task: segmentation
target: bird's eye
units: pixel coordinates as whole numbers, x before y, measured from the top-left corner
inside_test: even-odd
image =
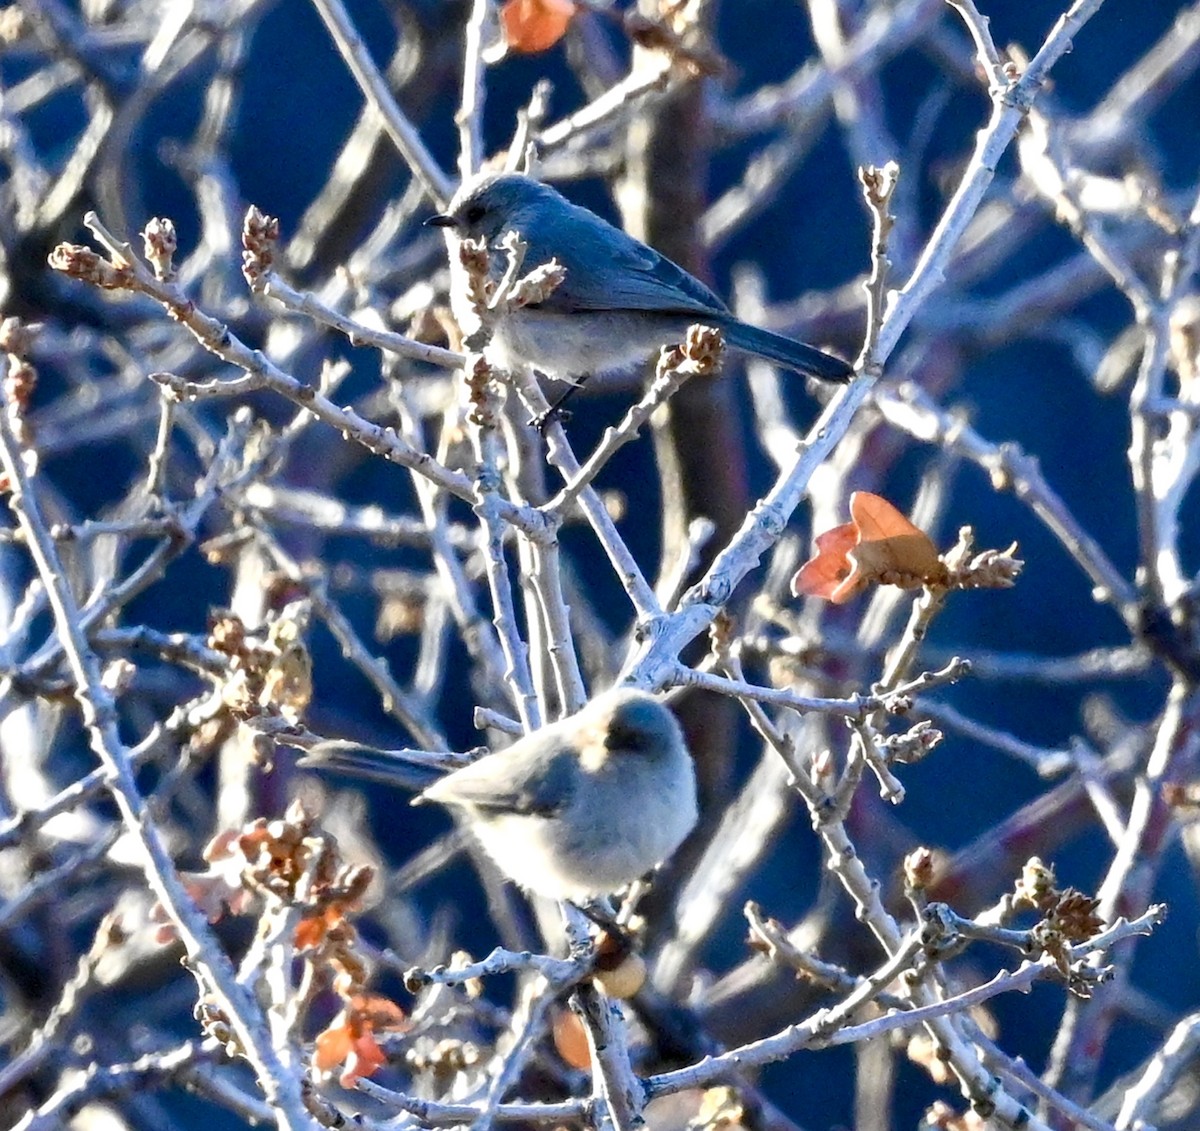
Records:
[[[464,213],[464,219],[466,223],[472,225],[480,221],[486,213],[486,208],[481,204],[477,203],[469,206]]]
[[[625,752],[640,753],[649,748],[651,744],[651,737],[644,729],[615,720],[610,725],[606,738],[605,744],[608,749]]]

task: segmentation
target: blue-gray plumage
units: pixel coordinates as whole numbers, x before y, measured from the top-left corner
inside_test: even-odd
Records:
[[[450,250],[452,306],[464,332],[470,335],[478,321],[467,298],[465,272],[459,261],[458,246],[463,239],[484,240],[491,252],[491,276],[501,278],[508,259],[499,242],[506,232],[515,231],[528,245],[523,266],[525,271],[555,259],[566,269],[565,278],[545,301],[505,313],[496,326],[489,352],[496,363],[509,369],[526,364],[550,376],[573,381],[597,373],[625,368],[653,354],[660,346],[680,343],[688,326],[696,322],[720,328],[728,346],[762,357],[798,372],[826,380],[844,382],[854,376],[850,365],[813,347],[738,320],[710,289],[669,259],[584,208],[572,204],[554,189],[517,173],[483,175],[463,184],[445,212],[428,221],[445,229]]]
[[[652,870],[674,852],[697,821],[695,771],[679,727],[670,711],[650,694],[622,687],[597,696],[578,713],[533,731],[510,746],[440,778],[414,801],[434,801],[455,810],[502,872],[525,889],[549,898],[585,901],[615,891]]]

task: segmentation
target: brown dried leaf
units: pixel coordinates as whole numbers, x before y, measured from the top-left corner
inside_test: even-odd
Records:
[[[869,492],[855,492],[850,499],[851,522],[819,535],[816,540],[818,553],[803,565],[791,581],[794,595],[818,596],[839,604],[849,601],[871,582],[909,588],[946,583],[948,572],[930,538],[885,499]]]
[[[555,1014],[552,1025],[553,1042],[563,1061],[571,1067],[580,1070],[589,1070],[591,1066],[591,1054],[583,1024],[575,1014],[566,1009],[558,1009]]]
[[[1104,920],[1095,913],[1100,903],[1098,898],[1090,897],[1073,888],[1067,888],[1061,895],[1056,905],[1048,918],[1072,944],[1078,944],[1086,941],[1100,932],[1104,926]]]

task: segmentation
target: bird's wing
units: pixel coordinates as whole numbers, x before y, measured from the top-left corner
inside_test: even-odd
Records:
[[[506,813],[552,817],[570,803],[573,780],[568,752],[559,752],[543,763],[526,765],[532,760],[521,756],[508,757],[508,751],[501,751],[446,776],[424,791],[420,800],[432,800],[442,804],[464,806],[495,815]]]
[[[728,308],[711,290],[670,260],[583,208],[569,204],[557,218],[551,233],[529,224],[522,225],[529,246],[524,263],[528,269],[555,258],[566,268],[566,279],[538,308],[559,313],[612,310],[648,310],[686,314],[725,314]]]

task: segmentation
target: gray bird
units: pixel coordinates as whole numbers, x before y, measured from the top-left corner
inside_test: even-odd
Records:
[[[578,713],[534,731],[504,749],[444,776],[412,801],[436,801],[456,812],[503,874],[531,893],[583,904],[616,890],[649,872],[671,855],[698,819],[693,763],[673,714],[654,697],[638,690],[616,689],[597,696]]]
[[[466,275],[457,251],[462,239],[485,240],[491,254],[491,276],[500,279],[509,258],[499,243],[506,232],[515,231],[528,245],[522,269],[526,271],[555,259],[566,268],[565,278],[545,301],[507,312],[500,318],[488,348],[489,358],[505,369],[530,366],[546,375],[578,384],[589,375],[623,369],[656,353],[661,346],[681,342],[689,325],[697,323],[718,327],[730,347],[770,360],[799,373],[840,383],[854,376],[850,365],[813,347],[738,320],[715,293],[675,263],[583,207],[572,204],[554,189],[519,173],[484,174],[463,184],[444,213],[433,216],[427,223],[444,229],[450,254],[452,307],[462,330],[469,335],[479,324],[467,298]]]

